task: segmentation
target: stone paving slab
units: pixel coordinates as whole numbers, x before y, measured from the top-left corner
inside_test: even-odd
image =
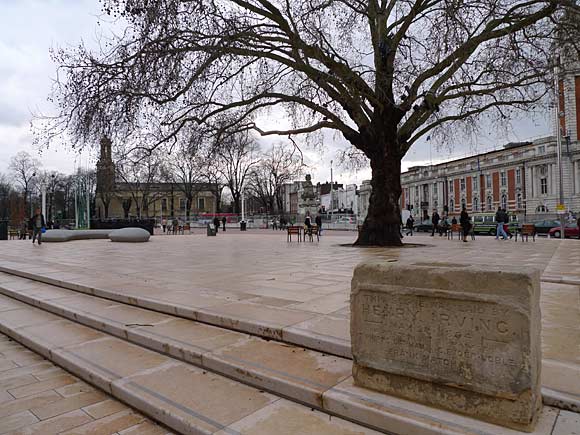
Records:
[[[77,392],[68,395],[60,388],[64,372],[49,361],[44,360],[40,363],[28,364],[23,362],[32,353],[21,345],[0,333],[0,361],[13,361],[16,368],[0,371],[0,390],[4,395],[0,394],[0,434],[36,434],[43,435],[61,433],[87,434],[91,433],[102,434],[113,434],[119,432],[157,435],[170,434],[168,430],[156,424],[119,402],[110,398],[106,394],[65,373],[66,378],[71,382],[66,385],[75,385]],[[26,375],[26,388],[10,386],[10,380],[21,378]],[[53,377],[43,378],[41,373],[46,373],[51,369]],[[149,432],[134,432],[141,427],[145,427]]]

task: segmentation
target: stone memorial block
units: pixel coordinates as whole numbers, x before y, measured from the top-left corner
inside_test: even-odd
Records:
[[[352,282],[351,305],[351,329],[354,378],[356,385],[445,409],[520,430],[533,431],[541,405],[540,382],[541,355],[540,340],[540,272],[535,270],[518,270],[494,266],[477,266],[441,263],[413,263],[403,264],[372,261],[356,266]]]

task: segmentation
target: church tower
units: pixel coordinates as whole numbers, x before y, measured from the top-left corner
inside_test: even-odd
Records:
[[[114,190],[115,180],[115,167],[112,158],[112,144],[109,138],[103,137],[100,142],[100,156],[96,166],[97,182],[97,193],[106,194],[110,193]]]

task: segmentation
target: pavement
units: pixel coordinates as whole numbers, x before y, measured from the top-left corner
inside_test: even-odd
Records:
[[[28,241],[0,242],[0,269],[27,271],[75,289],[98,289],[107,298],[150,308],[217,326],[275,339],[340,356],[350,358],[349,307],[350,280],[354,266],[365,259],[378,258],[403,262],[413,260],[482,264],[508,264],[542,269],[543,361],[543,385],[548,390],[580,402],[580,241],[539,239],[534,242],[497,241],[489,237],[480,237],[467,243],[420,234],[403,240],[414,244],[399,248],[356,248],[345,246],[355,240],[355,234],[347,232],[326,232],[319,242],[287,242],[285,233],[269,230],[241,232],[232,229],[209,238],[200,230],[191,235],[155,236],[145,244],[115,244],[105,240],[91,240],[34,246]],[[565,417],[574,420],[578,414],[571,413]]]

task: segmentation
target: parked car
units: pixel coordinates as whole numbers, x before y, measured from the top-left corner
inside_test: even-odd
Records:
[[[419,232],[431,232],[433,227],[431,220],[422,220],[424,221],[414,224],[414,231]]]
[[[356,217],[352,216],[342,216],[344,217],[340,217],[336,222],[336,223],[341,224],[356,224]]]
[[[566,238],[567,237],[578,238],[580,232],[578,227],[576,223],[569,223],[565,225],[565,230],[564,234]],[[561,236],[561,226],[550,229],[548,233],[549,237],[560,238]]]
[[[535,225],[536,233],[539,234],[548,234],[551,229],[560,226],[560,222],[556,220],[545,220],[543,221],[537,222],[533,225]]]
[[[497,228],[497,224],[495,220],[495,213],[474,213],[472,216],[472,222],[474,226],[473,230],[475,234],[486,234],[490,235],[495,236]],[[510,221],[508,225],[509,231],[513,233],[517,230],[519,226],[517,216],[513,215],[510,215]]]

